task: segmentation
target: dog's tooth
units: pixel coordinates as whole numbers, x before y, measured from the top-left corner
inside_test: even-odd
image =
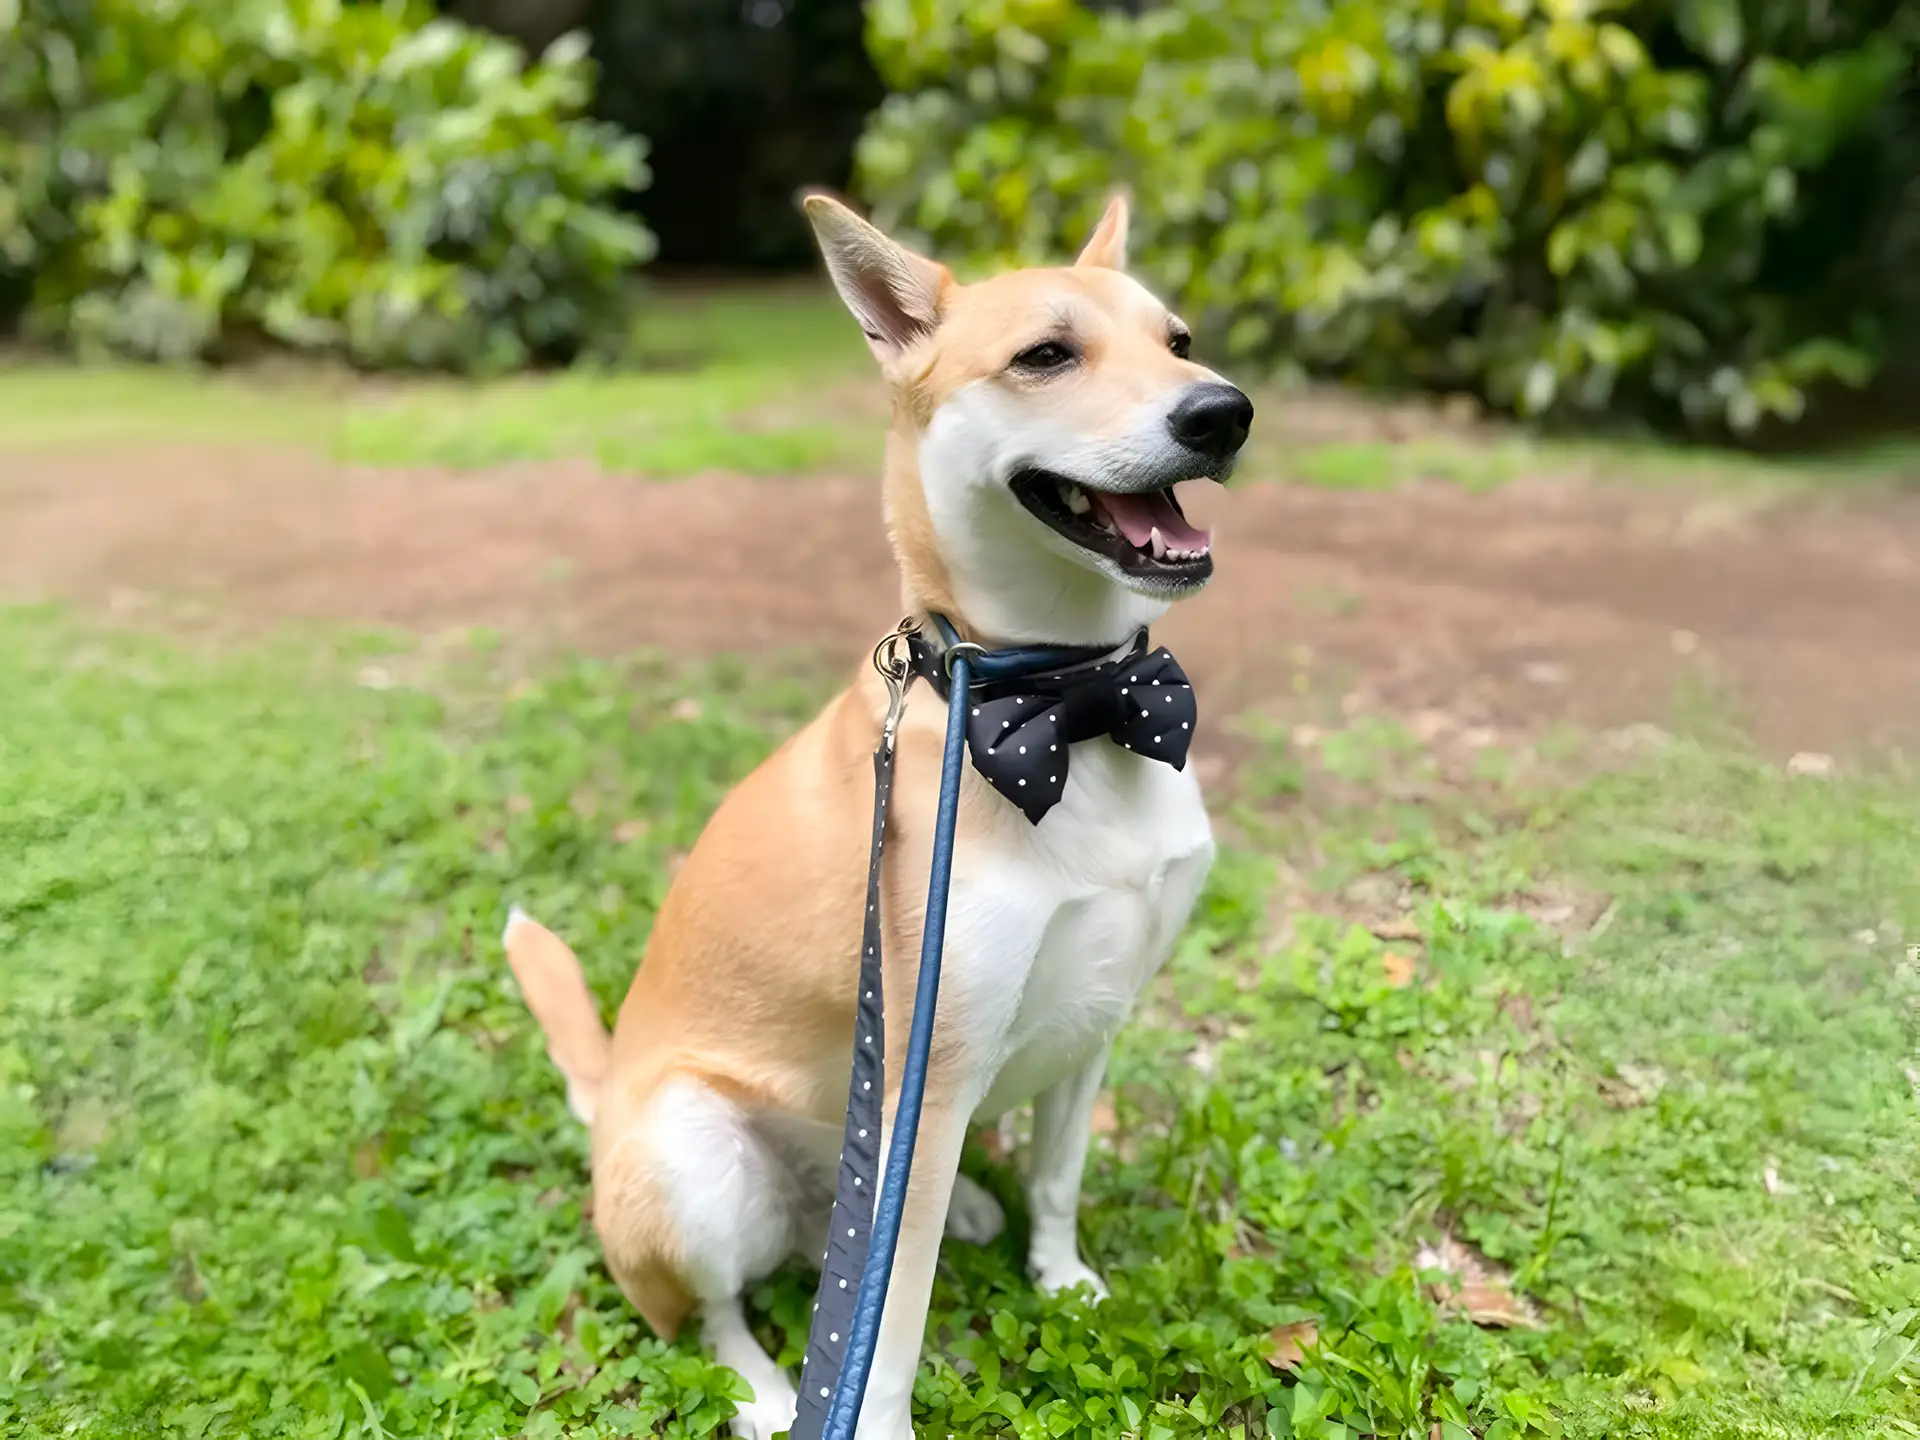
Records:
[[[1077,485],[1063,486],[1063,495],[1070,511],[1077,515],[1083,515],[1089,512],[1093,506],[1082,488]]]
[[[1151,529],[1149,544],[1152,555],[1157,559],[1166,559],[1168,552],[1168,548],[1157,526]]]

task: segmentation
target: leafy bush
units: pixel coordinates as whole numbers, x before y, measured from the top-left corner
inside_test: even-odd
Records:
[[[1920,160],[1913,72],[1920,45],[1920,4],[1899,0],[1812,7],[1776,0],[1182,0],[1137,15],[1098,12],[1069,0],[874,0],[868,40],[894,95],[874,120],[860,150],[860,178],[881,219],[943,249],[1028,263],[1079,242],[1116,180],[1142,193],[1135,251],[1142,269],[1225,330],[1232,353],[1375,382],[1478,389],[1496,404],[1539,416],[1623,410],[1747,432],[1769,416],[1795,420],[1820,382],[1865,383],[1886,353],[1920,270]]]
[[[592,77],[580,38],[561,40],[538,63],[524,64],[515,46],[404,3],[343,4],[336,0],[84,0],[0,1],[0,262],[31,330],[78,347],[169,360],[216,355],[252,334],[370,364],[495,369],[570,353],[619,320],[625,273],[652,251],[646,230],[607,202],[644,182],[643,144],[583,118]]]

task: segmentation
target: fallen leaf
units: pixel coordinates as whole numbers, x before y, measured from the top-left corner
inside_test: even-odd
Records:
[[[1413,982],[1416,972],[1416,962],[1410,957],[1398,951],[1388,951],[1383,954],[1381,962],[1384,976],[1388,985],[1396,989],[1405,988]]]
[[[1801,776],[1824,777],[1833,774],[1835,763],[1831,755],[1819,752],[1798,752],[1788,759],[1787,770],[1789,774]]]
[[[697,698],[684,697],[673,704],[669,710],[673,719],[684,721],[693,721],[699,719],[702,713],[702,704]]]
[[[1529,1302],[1511,1290],[1505,1270],[1470,1246],[1443,1232],[1437,1241],[1423,1243],[1415,1254],[1415,1269],[1439,1272],[1446,1278],[1430,1287],[1431,1296],[1441,1308],[1489,1328],[1538,1328],[1541,1324]]]
[[[613,841],[620,844],[630,843],[644,835],[649,827],[645,819],[630,819],[617,824],[612,832]]]
[[[1464,1286],[1446,1303],[1475,1323],[1490,1328],[1536,1328],[1539,1323],[1524,1300],[1502,1286],[1491,1284],[1470,1284]]]
[[[1091,1114],[1090,1125],[1090,1133],[1096,1135],[1104,1135],[1112,1133],[1117,1127],[1117,1119],[1111,1094],[1104,1091],[1097,1097]]]
[[[575,792],[570,798],[570,807],[576,815],[583,819],[591,819],[597,814],[599,803],[598,797],[590,790],[583,789]]]
[[[1422,933],[1418,924],[1408,916],[1372,924],[1368,927],[1370,932],[1375,938],[1383,940],[1422,940]]]
[[[1271,1346],[1267,1357],[1271,1366],[1277,1370],[1295,1370],[1304,1359],[1306,1349],[1316,1344],[1318,1338],[1317,1323],[1311,1319],[1273,1327],[1270,1333]]]
[[[531,797],[523,794],[514,794],[507,797],[506,806],[508,813],[517,815],[530,813],[533,807]]]

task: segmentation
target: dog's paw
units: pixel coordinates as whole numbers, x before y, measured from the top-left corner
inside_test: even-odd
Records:
[[[797,1396],[790,1394],[762,1401],[758,1400],[739,1405],[730,1424],[733,1434],[740,1440],[773,1440],[774,1436],[791,1430],[796,1418]]]
[[[1005,1213],[999,1202],[981,1186],[964,1175],[958,1175],[955,1182],[945,1226],[947,1236],[967,1243],[981,1245],[991,1243],[1003,1233],[1005,1226]]]
[[[1109,1291],[1100,1276],[1075,1256],[1069,1260],[1035,1266],[1033,1271],[1035,1287],[1044,1294],[1050,1296],[1083,1287],[1089,1291],[1094,1302],[1105,1301],[1109,1296]]]

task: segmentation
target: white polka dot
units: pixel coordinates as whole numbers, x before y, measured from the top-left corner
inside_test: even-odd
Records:
[[[1049,746],[1050,752],[1057,752],[1058,748],[1058,744],[1054,744]]]
[[[1146,718],[1149,712],[1143,708],[1140,712],[1141,718]]]
[[[1133,675],[1135,676],[1130,676],[1130,682],[1137,683],[1137,675]]]
[[[822,1387],[820,1391],[821,1398],[825,1399],[829,1397],[830,1392],[826,1387]],[[843,1287],[844,1289],[844,1282],[842,1282]]]
[[[1010,729],[1010,721],[1003,721],[1003,729]]]
[[[866,1138],[868,1134],[868,1130],[863,1128],[858,1131],[859,1138]]]
[[[1190,729],[1190,722],[1182,722],[1182,729],[1185,730]]]
[[[841,1279],[838,1283],[840,1289],[846,1289],[848,1283],[846,1279]]]
[[[856,1176],[854,1178],[854,1183],[856,1187],[860,1187],[863,1183],[862,1177]]]
[[[865,1037],[865,1043],[868,1045],[872,1045],[873,1041],[873,1037],[869,1035]]]
[[[830,1332],[830,1342],[837,1343],[840,1338],[837,1332]]]
[[[1024,778],[1019,780],[1019,785],[1023,787],[1028,783]]]
[[[976,707],[972,709],[972,715],[976,717],[980,714],[980,709]]]
[[[1018,753],[1025,755],[1027,752],[1027,747],[1021,745],[1018,749]]]
[[[1169,695],[1163,698],[1164,703],[1171,703],[1171,696]]]
[[[1057,783],[1057,776],[1049,776],[1049,783]]]
[[[862,1085],[863,1091],[870,1091],[871,1087],[871,1081],[864,1081]]]
[[[1164,736],[1156,735],[1154,738],[1154,743],[1158,744],[1162,742]]]
[[[1162,681],[1158,679],[1154,679],[1152,682],[1153,685],[1157,686],[1161,685]]]
[[[1016,705],[1024,705],[1024,697],[1016,697]]]
[[[855,1228],[849,1227],[847,1231],[848,1238],[855,1238],[856,1234]]]

